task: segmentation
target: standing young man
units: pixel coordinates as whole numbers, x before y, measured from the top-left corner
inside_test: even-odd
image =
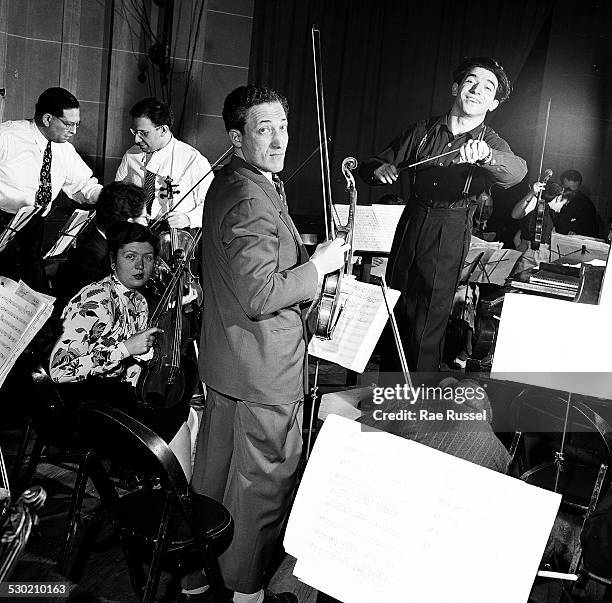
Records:
[[[395,311],[410,369],[421,371],[438,371],[440,363],[445,331],[464,258],[468,248],[471,225],[470,197],[477,196],[495,184],[507,188],[520,182],[527,172],[525,161],[513,154],[508,144],[483,122],[487,113],[496,109],[510,95],[511,85],[502,67],[490,58],[478,57],[464,60],[454,72],[451,92],[455,101],[447,114],[415,123],[393,140],[382,152],[361,165],[360,174],[364,181],[372,185],[393,184],[399,177],[403,188],[409,188],[410,197],[396,231],[387,271],[387,279],[390,286],[402,292]],[[399,362],[392,346],[387,346],[388,351],[381,361],[381,370],[398,370]],[[453,150],[457,153],[444,156],[400,173],[405,166]]]

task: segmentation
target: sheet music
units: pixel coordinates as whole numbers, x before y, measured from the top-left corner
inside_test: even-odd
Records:
[[[491,254],[486,261],[481,261],[470,279],[470,282],[487,283],[492,283],[503,286],[510,273],[523,253],[522,252],[510,249],[496,249]]]
[[[491,377],[609,399],[612,399],[612,373],[610,369],[609,343],[612,339],[612,316],[608,307],[600,305],[583,304],[531,295],[505,294],[494,356]],[[536,333],[542,345],[525,345],[525,333]]]
[[[290,515],[284,542],[287,552],[296,557],[295,576],[341,601],[352,603],[407,600],[434,603],[516,603],[527,599],[561,500],[560,496],[412,441],[375,430],[364,430],[361,425],[343,417],[329,415],[318,436]]]
[[[58,239],[51,249],[45,254],[44,259],[62,255],[67,249],[73,245],[77,237],[95,216],[95,211],[91,212],[84,210],[76,209],[64,225]]]
[[[380,287],[346,277],[342,279],[340,303],[343,309],[340,315],[331,340],[326,341],[313,337],[309,345],[309,354],[335,363],[346,368],[360,373],[364,371],[387,320],[388,315]],[[393,289],[388,289],[388,296],[389,303],[392,309],[399,298],[400,292]]]
[[[356,206],[355,211],[353,239],[353,248],[357,250],[368,251],[384,251],[390,248],[390,244],[387,239],[386,235],[378,221],[371,206],[363,205],[365,206]],[[346,224],[348,219],[349,209],[349,205],[336,204],[335,207],[339,218],[342,224]]]
[[[551,261],[561,259],[566,263],[570,263],[575,264],[590,261],[596,259],[607,261],[610,245],[605,241],[581,235],[563,235],[552,231],[550,248],[551,254]]]
[[[386,236],[389,246],[388,252],[390,251],[397,227],[397,225],[406,206],[404,205],[395,205],[373,204],[372,207],[374,213],[380,225]]]
[[[0,235],[0,253],[2,253],[7,246],[12,240],[16,234],[20,230],[38,213],[42,210],[42,206],[25,206],[20,208],[7,226],[5,226]]]
[[[354,225],[353,244],[354,249],[362,251],[390,253],[394,234],[397,224],[403,210],[404,206],[388,206],[380,204],[376,205],[356,205]],[[342,224],[346,224],[348,219],[349,204],[336,204],[335,207]]]
[[[5,378],[17,359],[50,316],[53,308],[54,298],[37,292],[21,281],[18,283],[5,277],[0,277],[0,385],[4,382]]]

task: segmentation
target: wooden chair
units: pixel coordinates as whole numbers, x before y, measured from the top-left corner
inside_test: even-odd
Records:
[[[78,529],[83,520],[82,508],[88,477],[88,467],[92,457],[92,451],[79,436],[73,412],[67,408],[45,369],[39,365],[32,370],[24,395],[28,405],[28,421],[11,474],[11,483],[19,489],[29,487],[38,466],[42,462],[63,465],[67,463],[76,463],[76,476],[64,532],[57,560],[57,571],[78,581],[83,561],[79,559],[70,567],[70,563]],[[32,436],[35,438],[24,475],[21,475]]]
[[[204,568],[215,601],[232,601],[225,589],[216,557],[230,543],[233,532],[233,520],[225,507],[212,499],[195,493],[191,490],[178,461],[166,443],[155,433],[138,421],[117,409],[95,402],[87,402],[79,408],[79,424],[82,431],[90,440],[96,452],[96,458],[93,463],[92,478],[126,558],[134,591],[145,602],[154,601],[158,587],[162,564],[185,570]],[[161,488],[141,489],[120,497],[101,460],[116,461],[135,471],[159,477]],[[142,561],[148,561],[149,569],[146,581]]]
[[[602,489],[607,482],[608,469],[612,460],[612,428],[604,419],[585,403],[555,394],[526,389],[518,394],[512,404],[516,430],[510,450],[511,459],[508,471],[526,482],[562,494],[561,508],[579,517],[581,521],[580,530],[596,506]],[[573,551],[568,573],[575,573],[580,562],[582,549],[579,543]]]

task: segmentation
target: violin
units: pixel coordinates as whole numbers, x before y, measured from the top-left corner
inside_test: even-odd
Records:
[[[155,273],[150,282],[150,288],[156,297],[160,297],[168,282],[168,277],[172,272],[171,267],[195,249],[193,236],[186,230],[169,227],[168,232],[161,233],[159,237],[160,249]],[[197,305],[202,305],[203,293],[198,277],[193,274],[190,264],[187,264],[183,281],[182,282],[182,290],[184,294],[196,300]],[[174,195],[180,194],[177,184],[173,184],[171,176],[167,176],[164,181],[165,187],[160,194],[160,198],[168,200],[169,212],[176,208],[173,205]],[[160,228],[161,222],[156,220],[151,229],[156,230]]]
[[[342,163],[342,171],[347,183],[347,188],[349,195],[349,212],[346,226],[339,226],[335,231],[335,238],[339,238],[351,246],[342,268],[327,275],[324,278],[315,319],[314,335],[318,338],[328,340],[332,338],[333,332],[342,311],[340,300],[341,285],[343,274],[351,274],[352,267],[353,247],[352,249],[354,219],[357,197],[355,181],[351,171],[356,169],[358,162],[354,157],[346,157]]]
[[[354,178],[351,173],[357,166],[357,160],[351,157],[346,158],[342,164],[342,170],[347,182],[347,187],[350,197],[349,217],[346,226],[341,226],[336,213],[335,220],[338,224],[337,230],[334,223],[334,208],[331,197],[331,183],[325,114],[320,39],[320,31],[313,25],[312,32],[312,43],[318,127],[322,181],[322,193],[326,235],[327,241],[339,237],[351,245],[351,251],[346,259],[344,266],[339,270],[325,276],[320,297],[315,302],[308,312],[314,311],[314,318],[309,322],[316,337],[327,340],[332,338],[333,331],[341,312],[340,298],[342,277],[345,272],[350,272],[352,265],[352,237],[354,217],[357,196]]]
[[[536,213],[535,232],[533,241],[531,243],[531,249],[536,250],[540,248],[542,237],[544,218],[546,206],[546,201],[542,197],[542,190],[540,190],[537,196]],[[553,174],[552,169],[547,169],[544,173],[543,179],[541,180],[542,184],[546,184]]]

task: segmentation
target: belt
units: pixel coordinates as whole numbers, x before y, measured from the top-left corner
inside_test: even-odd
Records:
[[[472,203],[471,201],[466,199],[446,200],[422,199],[417,197],[416,200],[418,204],[425,208],[436,209],[448,209],[452,210],[457,209],[467,209]]]

